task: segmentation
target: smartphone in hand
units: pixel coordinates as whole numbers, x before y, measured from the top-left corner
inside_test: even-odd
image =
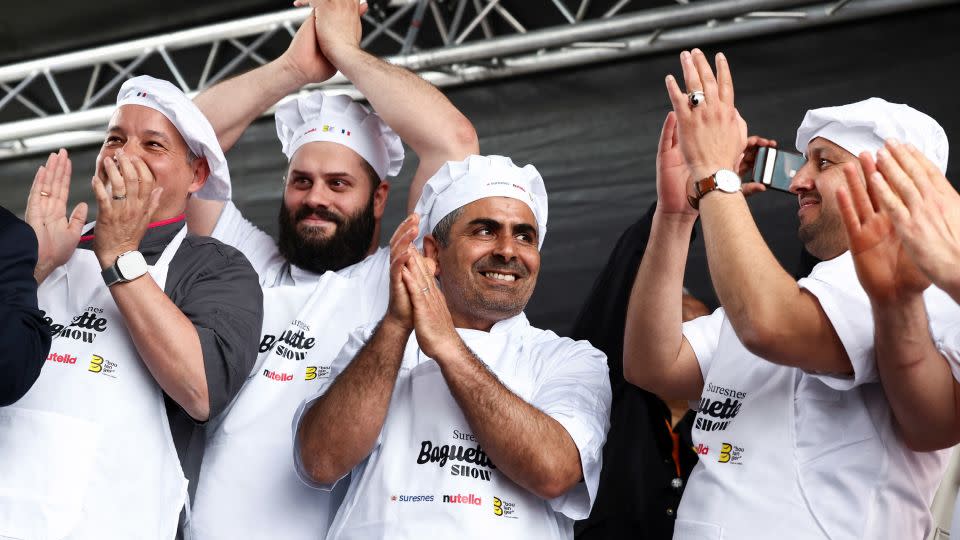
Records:
[[[769,188],[789,192],[789,187],[793,177],[806,161],[803,155],[797,153],[785,151],[769,147],[762,147],[757,150],[757,155],[751,178],[745,178],[744,181],[761,182]]]

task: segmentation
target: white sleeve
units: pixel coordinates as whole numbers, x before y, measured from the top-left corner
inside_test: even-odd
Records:
[[[935,338],[935,344],[940,352],[947,360],[952,373],[955,380],[960,381],[960,321],[949,328],[945,328],[943,333]]]
[[[545,350],[538,353],[540,357],[557,359],[548,363],[545,379],[541,381],[530,403],[561,424],[571,436],[578,450],[582,468],[583,480],[562,495],[549,501],[553,510],[576,520],[588,518],[596,497],[602,463],[602,451],[610,421],[611,393],[606,356],[585,341],[576,342],[563,338],[555,339],[556,345],[547,344]]]
[[[726,318],[724,309],[720,307],[711,314],[702,316],[683,323],[682,330],[683,335],[693,350],[699,364],[704,381],[706,381],[714,355],[718,346],[722,327]]]
[[[960,307],[943,291],[932,286],[924,295],[932,337],[935,345],[940,353],[947,361],[955,380],[960,381]]]
[[[800,280],[798,284],[816,297],[843,346],[855,371],[853,376],[819,373],[808,373],[831,388],[842,391],[849,390],[863,384],[877,382],[879,378],[874,352],[874,322],[869,298],[858,280],[851,254],[847,252],[839,257],[817,264],[809,276]]]
[[[321,484],[313,481],[305,471],[300,452],[299,427],[304,414],[310,409],[315,401],[326,393],[335,380],[345,369],[370,338],[377,325],[375,324],[356,329],[351,333],[346,342],[331,365],[331,374],[319,389],[316,395],[303,401],[296,411],[292,421],[293,451],[293,458],[296,472],[300,480],[309,487],[326,491],[331,491],[343,477],[331,484]]]
[[[244,254],[260,277],[261,285],[272,285],[276,280],[277,275],[284,266],[285,260],[280,254],[275,241],[267,234],[246,219],[232,201],[227,201],[224,206],[211,236],[237,249]]]

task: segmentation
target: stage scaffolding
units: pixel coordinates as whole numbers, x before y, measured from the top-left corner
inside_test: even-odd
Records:
[[[392,63],[409,68],[441,88],[684,48],[827,25],[953,3],[957,0],[843,0],[824,3],[793,0],[707,0],[643,9],[630,0],[407,0],[371,1],[370,11],[364,17],[363,46],[387,58]],[[264,56],[263,49],[281,50],[309,12],[309,8],[298,8],[194,28],[0,67],[0,159],[100,142],[120,84],[131,75],[147,74],[171,80],[191,96],[211,85],[273,59]],[[322,88],[359,97],[351,84],[338,74],[328,81],[304,89]],[[529,14],[531,4],[541,4],[544,16],[527,22],[519,12],[520,3]],[[544,20],[561,21],[545,25]]]

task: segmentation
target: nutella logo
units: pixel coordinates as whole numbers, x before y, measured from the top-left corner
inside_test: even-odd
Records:
[[[457,495],[442,495],[442,502],[446,503],[461,504],[468,504],[478,506],[482,505],[482,499],[471,493],[467,495],[455,494]]]
[[[62,354],[50,353],[46,359],[47,361],[52,362],[67,364],[76,364],[77,360],[77,357],[68,354],[64,355]]]
[[[265,369],[263,370],[263,376],[276,381],[283,382],[292,381],[294,377],[292,374],[277,372]]]
[[[704,445],[701,443],[695,447],[693,448],[696,454],[699,455],[708,455],[709,453],[709,447]]]

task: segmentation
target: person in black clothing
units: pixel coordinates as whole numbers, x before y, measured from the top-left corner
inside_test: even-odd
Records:
[[[0,329],[0,379],[0,406],[10,405],[22,397],[30,388],[39,375],[50,347],[51,339],[48,328],[37,306],[37,283],[33,275],[37,259],[37,238],[30,227],[5,208],[0,207],[0,321],[4,321]]]
[[[647,244],[655,208],[655,202],[645,215],[625,231],[618,241],[606,265],[597,279],[575,322],[571,338],[588,340],[607,355],[612,393],[611,424],[603,454],[603,466],[596,500],[589,518],[575,524],[575,536],[578,540],[637,539],[668,539],[672,537],[676,510],[685,482],[697,459],[691,448],[688,422],[679,422],[676,432],[671,425],[671,411],[665,402],[653,394],[628,383],[623,378],[623,339],[627,304],[631,287]]]

